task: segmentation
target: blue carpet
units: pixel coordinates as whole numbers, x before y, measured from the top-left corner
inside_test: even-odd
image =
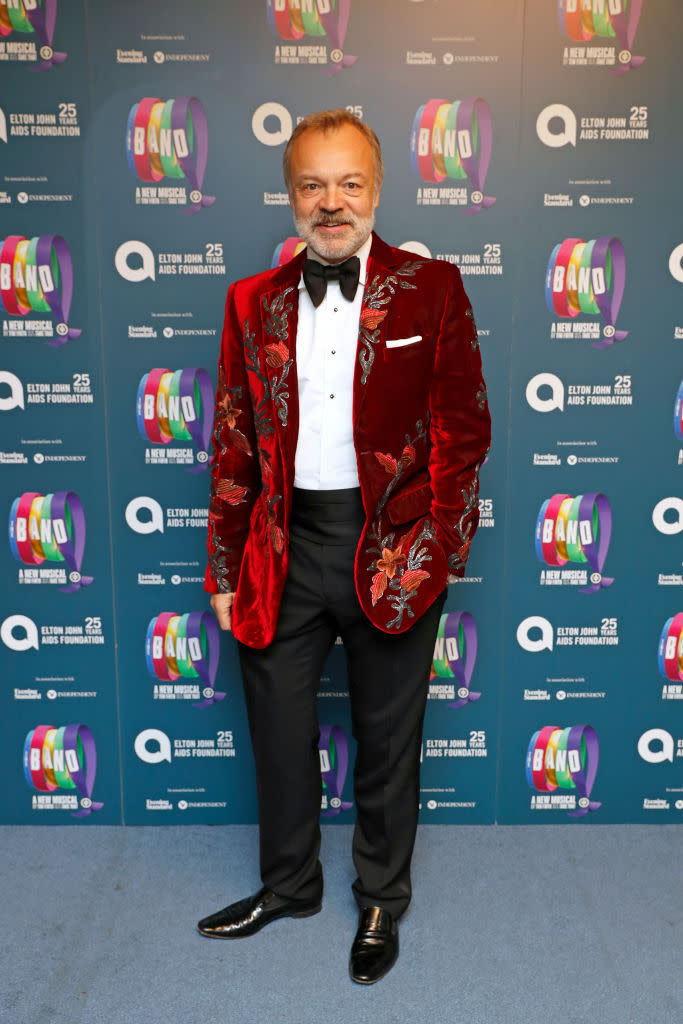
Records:
[[[394,971],[374,987],[355,986],[347,976],[348,949],[357,923],[351,892],[350,826],[328,826],[322,830],[326,887],[323,913],[306,920],[280,920],[250,939],[228,942],[203,939],[195,930],[196,919],[258,888],[256,827],[4,827],[5,854],[2,893],[4,943],[0,955],[0,1021],[4,1024],[256,1024],[422,1024],[682,1024],[680,831],[674,826],[421,827],[414,862],[414,902],[401,923],[401,954]]]

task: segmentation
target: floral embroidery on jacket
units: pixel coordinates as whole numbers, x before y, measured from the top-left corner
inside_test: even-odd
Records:
[[[243,412],[233,404],[242,398],[242,388],[238,386],[233,388],[228,388],[225,382],[224,370],[221,363],[218,373],[218,382],[213,434],[217,449],[220,455],[224,455],[227,448],[226,440],[239,450],[250,456],[252,455],[251,447],[247,438],[236,426],[237,421]]]
[[[472,322],[471,327],[470,342],[472,351],[476,351],[479,346],[479,340],[473,311],[471,306],[466,309],[465,314]]]
[[[253,388],[250,389],[255,431],[259,440],[265,440],[272,435],[274,428],[268,413],[268,407],[270,396],[270,390],[267,376],[262,370],[259,349],[256,340],[256,332],[249,329],[249,321],[245,319],[244,326],[245,363],[247,370],[252,372],[263,388],[263,394],[257,403]]]
[[[292,301],[285,301],[294,288],[290,286],[268,303],[265,296],[262,299],[262,305],[266,316],[264,324],[264,332],[277,338],[277,343],[266,344],[266,364],[273,369],[280,369],[280,374],[272,374],[270,380],[270,392],[280,421],[283,427],[287,427],[289,393],[286,382],[293,360],[285,343],[288,338],[288,317],[293,308]]]
[[[406,538],[405,534],[394,546],[394,532],[382,536],[382,517],[387,501],[402,478],[406,469],[416,460],[415,444],[425,439],[428,432],[420,419],[416,424],[416,436],[412,439],[406,434],[406,443],[398,459],[389,453],[375,452],[374,456],[390,477],[388,484],[377,505],[368,538],[375,543],[365,550],[377,556],[368,568],[373,573],[371,584],[371,598],[373,606],[386,594],[388,603],[396,613],[395,617],[387,623],[386,629],[400,628],[405,613],[412,618],[414,614],[409,603],[422,581],[430,577],[430,573],[421,566],[432,559],[427,547],[422,546],[425,540],[436,540],[433,526],[427,518],[420,533],[406,554],[405,549]]]
[[[216,532],[216,515],[210,515],[208,524],[209,528],[209,559],[210,575],[216,582],[219,593],[229,593],[235,589],[229,579],[227,564],[227,556],[232,553],[232,549],[228,546],[221,543]]]
[[[382,308],[389,305],[398,288],[407,289],[417,289],[415,284],[401,279],[414,276],[417,270],[425,264],[423,260],[409,261],[382,281],[378,273],[366,284],[359,324],[359,338],[360,342],[359,359],[362,372],[361,384],[365,384],[371,371],[375,356],[375,346],[379,340],[379,326],[389,310]]]
[[[459,547],[448,557],[448,566],[450,574],[464,568],[466,563],[472,538],[472,531],[473,521],[472,514],[478,506],[479,482],[479,472],[484,460],[483,458],[474,466],[473,477],[469,487],[461,489],[461,494],[464,504],[463,510],[454,526],[454,530],[460,542]]]

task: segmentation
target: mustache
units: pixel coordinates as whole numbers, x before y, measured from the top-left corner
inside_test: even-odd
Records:
[[[331,216],[324,216],[322,217],[318,217],[313,224],[313,227],[322,226],[335,226],[347,224],[353,227],[356,226],[356,222],[354,218],[350,218],[348,217],[342,218]]]

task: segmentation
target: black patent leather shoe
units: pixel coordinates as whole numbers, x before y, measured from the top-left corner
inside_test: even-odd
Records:
[[[351,948],[349,968],[351,979],[359,984],[373,984],[386,975],[395,964],[399,951],[398,926],[389,912],[379,907],[368,907],[360,911],[358,930]]]
[[[198,922],[197,928],[202,935],[214,938],[231,939],[245,937],[255,934],[270,922],[279,918],[288,917],[300,918],[312,916],[320,911],[322,906],[320,898],[310,901],[296,900],[279,896],[267,888],[263,888],[253,896],[236,902]]]

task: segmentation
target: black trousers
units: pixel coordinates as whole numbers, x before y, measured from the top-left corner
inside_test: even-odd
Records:
[[[338,635],[342,636],[347,658],[353,734],[358,746],[354,771],[354,795],[357,813],[352,852],[358,876],[352,887],[359,907],[379,905],[398,918],[411,898],[410,865],[418,820],[420,751],[430,667],[446,590],[407,632],[390,636],[373,626],[362,611],[355,590],[353,573],[355,552],[364,520],[359,490],[295,491],[290,534],[290,565],[273,642],[262,651],[238,644],[256,769],[260,830],[260,869],[264,885],[289,898],[313,899],[322,894],[319,821],[322,789],[316,697],[323,664]]]

